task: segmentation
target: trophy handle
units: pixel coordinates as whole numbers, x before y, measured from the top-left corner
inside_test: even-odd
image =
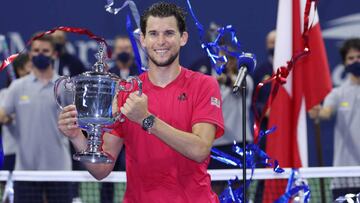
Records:
[[[69,76],[61,76],[55,81],[54,90],[54,94],[55,100],[60,109],[63,110],[64,107],[62,106],[58,96],[59,92],[59,87],[60,87],[62,83],[65,89],[66,90],[73,91],[74,89],[74,85],[72,81]],[[65,81],[64,83],[62,82]]]
[[[136,76],[130,76],[125,80],[119,80],[118,88],[118,92],[122,91],[129,92],[133,90],[134,88],[134,83],[136,82],[138,86],[139,90],[137,91],[139,91],[138,95],[141,96],[143,91],[142,85],[142,81]],[[114,115],[114,119],[120,121],[120,122],[124,122],[125,120],[122,115],[122,114],[119,109],[118,110]],[[122,85],[119,83],[124,82],[125,82],[125,85]],[[127,87],[126,84],[130,84],[130,87]]]
[[[136,81],[139,88],[139,94],[138,94],[140,97],[143,91],[142,88],[142,81],[136,76],[130,76],[125,80],[119,82],[123,82],[127,83],[124,85],[122,85],[119,83],[119,91],[123,91],[128,92],[132,91],[134,88],[134,84]],[[130,87],[127,87],[126,84],[132,84],[131,85]]]

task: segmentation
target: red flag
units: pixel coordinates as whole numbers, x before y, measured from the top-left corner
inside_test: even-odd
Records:
[[[318,16],[314,8],[311,8],[309,19],[312,26],[308,32],[310,53],[296,62],[294,67],[287,79],[287,83],[279,88],[278,94],[271,107],[269,122],[269,127],[273,126],[277,126],[276,131],[267,140],[266,150],[271,158],[278,160],[281,167],[291,167],[295,168],[308,166],[307,141],[306,111],[315,105],[321,102],[331,89],[331,81],[328,63],[321,32]],[[286,66],[286,62],[293,56],[303,51],[305,42],[302,36],[304,21],[304,13],[306,0],[279,0],[277,23],[276,33],[277,33],[275,46],[274,65],[275,69],[281,66]],[[282,181],[265,181],[264,202],[273,202],[285,192],[286,180]]]

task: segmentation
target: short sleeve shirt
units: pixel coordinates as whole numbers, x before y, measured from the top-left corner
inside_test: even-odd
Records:
[[[350,83],[346,83],[332,90],[329,94],[325,99],[324,103],[324,107],[330,107],[335,110],[336,114],[336,122],[334,131],[334,158],[333,162],[334,166],[352,166],[359,165],[360,161],[360,145],[358,144],[359,134],[360,112],[360,85]]]
[[[22,78],[18,79],[11,83],[5,100],[3,104],[3,107],[8,115],[15,114],[18,136],[16,139],[18,145],[18,149],[16,155],[15,170],[71,170],[71,157],[68,139],[60,132],[57,125],[58,113],[58,107],[54,98],[54,82],[59,77],[55,74],[48,84],[44,84],[36,78],[34,74],[30,74]]]
[[[123,138],[126,147],[127,187],[125,195],[124,202],[130,203],[135,202],[169,202],[178,203],[191,202],[204,203],[219,202],[217,197],[211,190],[210,183],[210,176],[207,172],[207,168],[209,161],[209,156],[202,164],[187,158],[173,149],[155,136],[148,133],[142,129],[140,125],[126,119],[124,123],[119,124],[116,130],[111,133]],[[182,68],[178,77],[164,88],[153,85],[148,78],[146,73],[141,75],[140,78],[143,82],[143,91],[148,97],[148,108],[151,113],[173,127],[183,131],[192,132],[192,126],[200,122],[210,123],[216,126],[216,137],[222,136],[224,129],[223,118],[221,108],[221,97],[219,87],[215,78]],[[128,95],[120,94],[119,105],[120,107]]]
[[[334,131],[334,151],[333,166],[358,166],[360,162],[360,146],[358,141],[359,137],[360,109],[360,85],[353,84],[351,81],[347,81],[339,87],[333,89],[326,97],[324,103],[324,107],[331,107],[336,113],[336,121]],[[334,178],[331,183],[331,188],[343,188],[347,187],[360,188],[360,178],[354,177],[349,178]]]

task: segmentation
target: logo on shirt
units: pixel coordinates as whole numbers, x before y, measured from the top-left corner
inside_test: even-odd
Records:
[[[211,97],[211,105],[213,105],[219,108],[220,108],[220,99],[219,99],[215,97]]]
[[[187,100],[187,96],[186,93],[182,92],[184,93],[181,93],[178,97],[179,102],[180,101],[184,101]]]
[[[341,102],[340,105],[342,107],[349,107],[349,103],[347,102]]]
[[[25,104],[30,103],[30,97],[27,95],[24,95],[20,96],[19,100],[19,104]]]

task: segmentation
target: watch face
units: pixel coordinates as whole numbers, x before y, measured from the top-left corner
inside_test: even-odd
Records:
[[[144,124],[144,126],[149,127],[147,126],[151,125],[151,120],[147,119],[145,119]]]
[[[142,126],[144,130],[149,130],[153,125],[155,117],[152,115],[149,116],[143,120],[143,126]]]

